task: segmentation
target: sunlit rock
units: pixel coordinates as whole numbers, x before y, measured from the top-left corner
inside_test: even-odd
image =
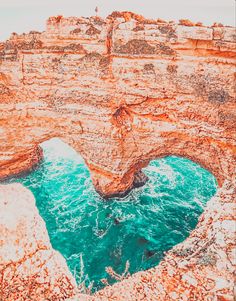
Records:
[[[1,276],[0,287],[0,292],[1,300],[33,300],[42,301],[46,298],[52,300],[61,300],[75,295],[77,291],[75,281],[68,269],[66,262],[60,253],[53,249],[49,240],[45,224],[40,216],[36,207],[34,198],[31,192],[19,184],[0,185],[0,272]]]

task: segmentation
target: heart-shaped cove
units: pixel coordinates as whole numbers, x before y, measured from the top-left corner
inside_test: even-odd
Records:
[[[143,187],[134,190],[123,199],[115,198],[105,202],[95,191],[90,178],[89,172],[80,155],[59,139],[54,138],[41,145],[44,152],[44,159],[37,170],[24,177],[10,180],[20,182],[30,189],[34,194],[39,212],[45,221],[52,245],[55,249],[60,251],[65,258],[70,269],[79,284],[84,282],[86,286],[92,285],[93,292],[103,287],[105,278],[110,284],[115,281],[106,271],[106,267],[112,267],[117,273],[122,274],[128,261],[131,274],[157,265],[164,256],[164,252],[185,239],[196,225],[199,215],[203,212],[205,204],[217,192],[216,180],[213,175],[190,160],[173,156],[155,160],[150,162],[149,166],[143,169],[149,180]]]

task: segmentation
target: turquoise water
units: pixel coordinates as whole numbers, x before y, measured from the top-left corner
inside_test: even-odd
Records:
[[[39,168],[30,174],[21,178],[9,180],[20,182],[30,189],[35,196],[38,209],[46,224],[53,247],[61,252],[67,261],[68,265],[78,282],[85,281],[86,285],[93,282],[93,291],[102,287],[101,278],[107,278],[110,283],[114,282],[105,271],[106,266],[110,266],[120,274],[124,271],[127,259],[130,263],[129,272],[132,273],[152,267],[158,264],[163,257],[165,251],[185,239],[196,225],[199,216],[203,211],[205,204],[216,193],[216,181],[212,174],[191,161],[186,159],[172,156],[152,161],[147,168],[143,169],[150,179],[145,186],[132,191],[129,195],[122,199],[115,198],[105,202],[94,190],[87,167],[79,155],[72,149],[58,139],[53,139],[42,144],[44,155],[44,159]]]

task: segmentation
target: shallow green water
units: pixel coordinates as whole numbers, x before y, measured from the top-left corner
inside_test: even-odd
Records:
[[[119,274],[124,271],[126,260],[130,261],[130,273],[156,266],[163,257],[164,252],[185,239],[189,233],[196,225],[199,216],[203,211],[205,204],[216,193],[216,181],[212,174],[191,161],[173,156],[152,161],[147,168],[143,169],[150,179],[146,185],[133,191],[123,199],[114,199],[107,201],[103,201],[93,188],[88,170],[80,156],[72,149],[56,138],[42,144],[45,159],[37,170],[22,178],[10,180],[21,182],[33,192],[40,213],[46,223],[52,245],[63,254],[72,272],[76,277],[78,282],[84,279],[87,285],[94,280],[93,290],[103,287],[99,279],[106,278],[112,282],[105,270],[106,266],[112,266]]]

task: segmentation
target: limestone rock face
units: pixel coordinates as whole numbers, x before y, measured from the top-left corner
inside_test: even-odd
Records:
[[[74,279],[69,271],[65,260],[60,253],[53,249],[49,240],[45,224],[40,216],[36,207],[34,198],[31,192],[25,188],[20,184],[11,184],[9,185],[0,185],[0,276],[0,297],[1,301],[22,301],[35,300],[39,301],[50,300],[64,300],[69,297],[74,296],[76,292],[76,284]]]
[[[132,13],[121,13],[117,12],[104,19],[96,17],[86,18],[74,18],[52,17],[48,19],[46,31],[41,33],[33,31],[22,35],[13,34],[10,39],[0,45],[0,179],[28,170],[37,164],[41,157],[38,145],[49,138],[59,137],[76,149],[84,158],[90,170],[95,187],[104,196],[124,193],[132,187],[136,173],[152,159],[172,154],[187,157],[207,168],[216,176],[220,186],[227,179],[233,179],[235,175],[234,162],[236,158],[235,143],[236,138],[234,85],[235,73],[235,32],[233,27],[207,27],[182,20],[179,24],[157,20],[148,20]]]

